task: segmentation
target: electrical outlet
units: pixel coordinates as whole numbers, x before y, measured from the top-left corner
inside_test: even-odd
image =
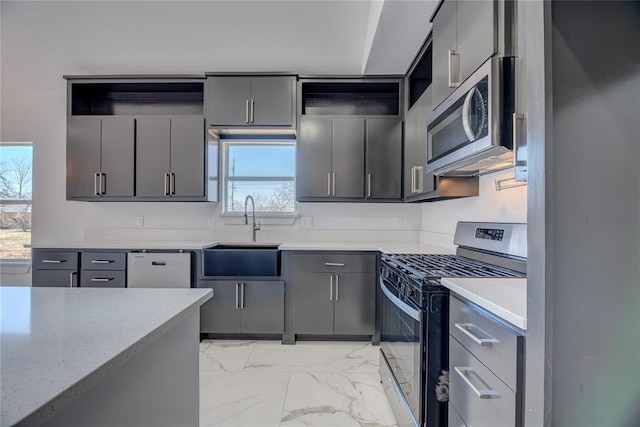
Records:
[[[144,216],[137,216],[136,219],[136,226],[142,227],[143,225],[144,227]]]
[[[313,226],[313,218],[311,217],[302,217],[301,220],[301,224],[302,228],[312,228]]]
[[[398,229],[402,228],[402,219],[401,217],[397,217],[395,218],[394,219],[394,228]]]
[[[214,228],[215,226],[215,216],[209,216],[208,219],[208,225],[210,228]]]

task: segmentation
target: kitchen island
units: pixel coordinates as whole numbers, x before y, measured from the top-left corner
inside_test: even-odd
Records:
[[[199,378],[198,373],[199,307],[213,295],[209,289],[113,289],[91,288],[28,288],[0,287],[1,317],[0,321],[1,365],[0,426],[53,425],[115,425],[122,426],[199,425]]]

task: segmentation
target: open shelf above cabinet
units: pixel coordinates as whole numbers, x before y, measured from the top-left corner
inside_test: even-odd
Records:
[[[144,82],[74,83],[71,88],[71,116],[114,115],[203,115],[204,97],[204,80],[199,82]]]
[[[331,115],[366,116],[370,115],[395,116],[400,115],[400,82],[365,82],[361,81],[300,81],[300,106],[302,115]]]

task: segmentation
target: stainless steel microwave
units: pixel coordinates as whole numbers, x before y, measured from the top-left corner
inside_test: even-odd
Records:
[[[464,176],[480,175],[513,166],[513,126],[515,103],[515,57],[496,57],[488,60],[450,95],[427,119],[427,157],[426,172],[437,175]]]

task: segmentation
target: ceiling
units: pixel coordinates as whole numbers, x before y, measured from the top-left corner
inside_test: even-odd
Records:
[[[301,74],[404,74],[431,27],[428,20],[437,2],[433,0],[397,0],[375,1],[356,0],[224,1],[3,1],[1,3],[2,85],[29,81],[47,70],[54,72],[58,79],[63,74],[115,74],[202,73],[208,71],[289,71]]]

